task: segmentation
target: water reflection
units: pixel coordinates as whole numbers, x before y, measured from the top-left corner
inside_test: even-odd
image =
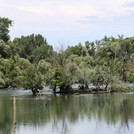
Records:
[[[16,96],[16,103],[14,96],[0,96],[0,134],[8,134],[12,133],[21,134],[30,134],[28,133],[37,134],[41,134],[46,132],[48,134],[71,134],[92,133],[99,134],[103,133],[103,134],[107,133],[112,134],[116,133],[119,134],[127,133],[129,134],[134,133],[133,124],[134,126],[134,94],[123,94],[118,93],[114,94],[103,94],[99,95],[95,94],[74,96],[75,95],[69,95],[68,97],[62,96],[45,95],[40,97],[34,97],[30,95],[20,96]],[[17,126],[16,124],[17,121]]]

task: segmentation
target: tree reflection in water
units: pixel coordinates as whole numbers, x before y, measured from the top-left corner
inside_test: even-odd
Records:
[[[73,96],[75,95],[69,95],[68,99],[65,98],[65,96],[50,96],[51,99],[48,100],[46,95],[40,97],[26,96],[20,96],[16,97],[16,108],[13,108],[13,100],[10,96],[6,97],[0,97],[0,133],[4,134],[8,134],[12,132],[12,126],[16,127],[14,122],[13,121],[16,115],[16,119],[17,125],[16,131],[21,131],[19,130],[22,125],[25,126],[33,126],[33,128],[42,128],[48,125],[49,125],[49,129],[51,127],[52,132],[62,133],[63,134],[70,133],[70,126],[77,126],[78,123],[86,119],[89,123],[92,120],[96,120],[97,123],[104,121],[108,126],[115,125],[119,122],[121,127],[125,127],[125,125],[128,130],[130,129],[129,122],[133,122],[134,120],[134,95],[132,94],[123,94],[118,93],[114,94],[96,94]],[[15,114],[12,112],[16,111],[16,113]],[[47,102],[47,107],[46,105]],[[98,128],[99,130],[99,125]]]

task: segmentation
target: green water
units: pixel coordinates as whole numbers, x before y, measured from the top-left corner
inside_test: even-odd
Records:
[[[134,134],[134,93],[126,93],[120,94],[122,93],[106,94],[98,94],[81,95],[77,96],[73,95],[69,95],[68,97],[62,96],[59,95],[55,96],[51,94],[45,94],[40,97],[33,97],[30,92],[21,90],[20,91],[14,90],[16,91],[7,91],[1,90],[0,93],[0,134],[83,134]],[[14,94],[16,97],[16,115],[14,115],[13,100]],[[16,119],[16,126],[14,122],[15,117]]]

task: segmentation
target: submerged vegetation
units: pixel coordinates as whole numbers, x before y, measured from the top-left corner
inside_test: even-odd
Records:
[[[56,92],[57,86],[60,90],[60,92],[68,92],[72,91],[72,85],[78,83],[80,84],[79,89],[84,92],[89,92],[93,90],[98,91],[102,90],[110,92],[110,91],[125,90],[132,90],[134,87],[129,85],[134,82],[134,37],[127,38],[123,38],[122,35],[117,38],[105,36],[102,40],[97,40],[93,42],[86,41],[84,45],[80,43],[75,46],[70,46],[65,50],[62,49],[58,52],[54,51],[52,46],[48,44],[46,39],[42,35],[38,34],[32,34],[28,36],[23,36],[19,38],[16,38],[12,41],[10,41],[9,31],[9,27],[12,26],[13,21],[7,18],[0,18],[0,88],[19,87],[23,87],[26,89],[31,89],[34,94],[38,93],[43,86],[47,85],[51,85],[55,94]],[[88,88],[90,83],[96,86],[94,89]],[[101,90],[101,85],[106,86]]]

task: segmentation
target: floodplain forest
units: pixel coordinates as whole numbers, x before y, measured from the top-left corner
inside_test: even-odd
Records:
[[[98,40],[91,42],[86,40],[85,44],[79,43],[74,46],[69,46],[64,50],[62,47],[58,52],[54,50],[52,45],[48,44],[47,39],[40,34],[33,34],[26,36],[17,37],[13,39],[13,41],[10,40],[9,29],[13,25],[13,21],[8,18],[4,18],[0,17],[0,88],[21,87],[25,89],[31,89],[33,94],[39,93],[39,90],[48,85],[52,87],[54,93],[56,93],[58,88],[60,92],[72,92],[76,90],[83,92],[102,91],[112,92],[113,91],[130,91],[134,89],[133,82],[134,84],[134,37],[130,37],[126,38],[122,35],[120,35],[116,38],[112,36],[110,37],[104,36],[104,39]],[[72,89],[72,84],[79,84],[78,89]],[[91,88],[90,84],[94,85]]]

